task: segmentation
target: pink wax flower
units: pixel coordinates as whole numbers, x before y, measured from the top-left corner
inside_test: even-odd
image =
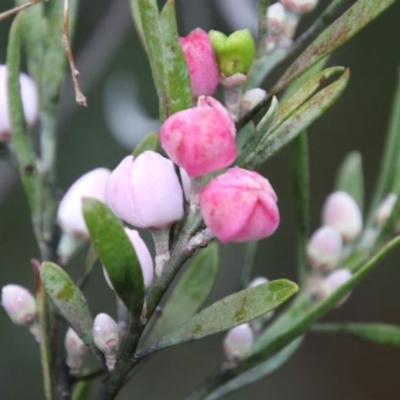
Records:
[[[136,227],[148,229],[160,229],[168,227],[183,217],[183,192],[172,162],[154,151],[145,151],[135,159],[131,156],[125,157],[112,173],[107,186],[106,193],[107,204],[119,218]]]
[[[228,112],[223,105],[211,97],[199,96],[197,107],[181,111],[169,117],[162,126],[160,132],[160,140],[164,149],[173,162],[174,162],[186,170],[189,176],[194,177],[202,176],[228,166],[234,161],[237,155],[237,151],[235,137],[236,132],[234,123]]]
[[[89,197],[97,199],[105,203],[105,193],[106,185],[111,173],[107,168],[97,168],[81,176],[68,190],[65,194],[60,203],[57,214],[57,220],[63,231],[75,236],[85,238],[89,238],[89,233],[85,223],[82,211],[82,197]]]
[[[35,83],[30,77],[23,73],[20,73],[20,85],[21,95],[25,119],[27,124],[31,126],[35,123],[39,115],[39,104],[38,91]],[[11,130],[8,103],[8,86],[7,82],[8,76],[8,71],[6,66],[0,64],[0,143],[8,141],[10,137]]]
[[[197,28],[184,37],[179,38],[188,67],[190,76],[193,97],[196,98],[202,95],[213,95],[217,89],[219,78],[219,73],[215,55],[208,35],[204,30]]]
[[[209,184],[200,191],[200,205],[203,217],[207,226],[221,242],[242,242],[260,239],[272,235],[278,227],[280,220],[276,194],[268,180],[256,172],[234,167],[223,174],[211,180]]]
[[[24,326],[29,326],[33,322],[36,317],[36,301],[32,294],[25,288],[19,285],[14,284],[10,284],[2,287],[1,300],[2,305],[14,324]]]

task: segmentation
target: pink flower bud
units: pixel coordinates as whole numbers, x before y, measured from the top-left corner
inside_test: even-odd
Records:
[[[389,193],[383,200],[379,206],[375,216],[375,220],[378,225],[382,226],[389,219],[391,215],[398,198],[397,194],[393,193]]]
[[[337,269],[331,273],[324,279],[319,287],[316,292],[317,297],[321,300],[325,299],[335,292],[335,291],[349,280],[352,276],[351,272],[347,269]]]
[[[22,286],[13,284],[10,284],[3,287],[1,301],[2,305],[14,324],[27,327],[32,324],[36,316],[36,303],[34,298],[30,292]]]
[[[203,217],[207,226],[221,242],[241,242],[260,239],[272,235],[277,228],[280,220],[276,194],[268,180],[256,172],[234,167],[223,174],[211,180],[209,184],[200,191],[200,204]]]
[[[337,229],[341,234],[344,241],[353,241],[361,232],[363,223],[360,209],[354,199],[348,194],[342,191],[338,191],[331,194],[327,199],[324,205],[322,216],[323,224],[331,226]]]
[[[179,112],[169,117],[161,127],[160,136],[161,143],[168,156],[177,164],[185,169],[190,177],[195,177],[201,176],[228,166],[235,160],[237,153],[235,138],[235,126],[233,121],[228,112],[223,105],[211,97],[205,97],[201,96],[196,107]]]
[[[308,13],[314,10],[318,3],[318,0],[280,0],[280,1],[286,9],[287,10],[294,13],[301,15]]]
[[[183,216],[183,191],[171,161],[152,151],[145,151],[135,159],[131,156],[125,157],[112,173],[107,186],[106,193],[107,203],[119,218],[134,226],[149,229],[166,228]]]
[[[219,77],[219,72],[216,59],[214,53],[208,34],[204,30],[197,28],[184,37],[179,38],[188,67],[190,76],[193,97],[196,98],[202,95],[213,95],[217,89]]]
[[[272,35],[278,34],[283,30],[285,21],[285,9],[282,4],[278,2],[273,4],[268,7],[267,17],[268,23],[268,32],[271,36]]]
[[[103,313],[97,315],[94,322],[93,331],[93,335],[94,341],[99,350],[103,353],[106,359],[106,363],[109,371],[113,370],[116,362],[116,358],[121,340],[121,335],[120,330],[118,326],[114,320],[108,315]]]
[[[36,121],[39,114],[39,104],[38,91],[35,83],[30,77],[23,73],[20,73],[20,85],[21,95],[25,119],[27,124],[31,127]],[[11,131],[8,101],[8,71],[6,66],[2,65],[0,67],[0,144],[9,140]]]
[[[142,239],[137,231],[132,229],[125,228],[125,231],[129,238],[136,252],[139,261],[141,266],[143,276],[143,280],[145,288],[148,288],[153,280],[154,268],[153,260],[149,251],[145,243]],[[111,289],[114,289],[105,268],[103,268],[105,278],[107,282]]]
[[[326,271],[328,271],[336,267],[340,260],[342,252],[342,238],[340,232],[335,228],[331,226],[325,226],[318,229],[312,236],[308,245],[307,250],[308,259],[311,266],[315,269]]]
[[[81,176],[68,190],[62,199],[59,206],[57,214],[57,220],[63,231],[75,236],[86,238],[89,237],[89,233],[85,223],[82,211],[82,197],[91,197],[99,200],[105,203],[105,190],[107,182],[110,176],[110,171],[105,168],[97,168]]]
[[[72,328],[69,328],[66,335],[64,343],[66,351],[67,356],[66,363],[70,369],[71,375],[77,375],[80,371],[83,362],[83,358],[85,355],[88,349],[82,340],[76,333]]]
[[[224,350],[227,360],[240,360],[246,357],[250,353],[252,346],[254,342],[254,336],[251,328],[249,324],[245,323],[234,328],[229,331],[224,340],[223,345]]]

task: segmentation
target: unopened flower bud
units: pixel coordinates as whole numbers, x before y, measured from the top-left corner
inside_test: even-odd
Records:
[[[258,278],[254,278],[249,284],[248,287],[250,288],[255,287],[268,282],[269,280],[267,278],[263,277],[256,277]]]
[[[143,276],[143,280],[145,288],[148,288],[153,280],[154,268],[153,260],[149,251],[145,243],[142,239],[137,231],[129,228],[125,228],[125,231],[129,238],[134,248],[138,258],[141,268]],[[103,267],[105,278],[107,282],[111,289],[114,289],[106,271]]]
[[[318,3],[318,0],[280,0],[280,1],[286,9],[287,10],[291,12],[295,13],[299,15],[303,15],[308,13],[314,10]]]
[[[391,215],[398,198],[397,194],[393,193],[390,193],[384,198],[382,202],[379,206],[375,216],[375,220],[377,224],[381,226],[382,225],[388,220]]]
[[[230,76],[236,73],[241,73],[246,74],[251,66],[255,56],[255,43],[250,31],[246,29],[236,31],[229,36],[227,36],[221,32],[213,30],[209,32],[211,43],[216,55],[220,72],[226,76]]]
[[[258,88],[253,88],[245,93],[242,97],[241,102],[241,112],[242,114],[247,113],[247,112],[252,110],[256,106],[263,100],[266,98],[267,94],[265,90]]]
[[[120,330],[116,322],[108,315],[103,313],[97,315],[94,322],[93,331],[93,335],[94,341],[99,350],[103,353],[105,357],[108,370],[111,371],[114,369],[117,355],[119,347],[121,340],[121,335]]]
[[[106,193],[107,203],[117,216],[128,223],[139,228],[152,229],[159,229],[168,227],[183,216],[183,192],[172,162],[154,151],[145,151],[135,159],[131,156],[125,157],[112,173],[107,186]]]
[[[222,242],[242,242],[260,239],[272,235],[278,227],[280,220],[276,194],[268,180],[256,172],[234,167],[213,179],[200,191],[200,201],[201,211],[206,224],[215,236]]]
[[[83,363],[83,359],[88,349],[84,342],[82,340],[76,333],[72,328],[69,328],[66,334],[64,343],[66,351],[66,363],[70,369],[71,375],[77,375],[80,371]]]
[[[338,191],[331,194],[327,199],[324,205],[322,214],[323,224],[331,226],[337,229],[341,234],[344,241],[353,241],[361,232],[363,224],[361,212],[356,202],[348,193],[342,191]]]
[[[342,238],[340,232],[335,228],[331,226],[323,226],[316,231],[312,236],[307,247],[307,254],[310,265],[315,269],[326,271],[331,270],[336,267],[340,260],[342,252]]]
[[[316,291],[316,295],[319,300],[324,300],[332,294],[349,280],[352,276],[351,272],[347,269],[337,269],[331,273],[324,279],[319,287]],[[341,305],[345,299],[344,297],[337,305]]]
[[[245,323],[234,328],[229,331],[225,338],[223,342],[223,346],[226,358],[231,361],[236,361],[244,359],[250,352],[254,341],[254,337],[253,332],[249,324]]]
[[[36,301],[32,294],[25,288],[19,285],[14,284],[10,284],[2,287],[2,292],[1,303],[2,305],[14,324],[26,327],[28,327],[32,324],[36,317]]]
[[[274,35],[278,34],[283,30],[285,21],[285,9],[282,4],[278,2],[273,4],[268,7],[267,17],[268,25],[268,31],[269,35]]]
[[[196,98],[202,95],[213,95],[217,89],[219,78],[219,73],[216,58],[208,35],[204,30],[197,28],[191,32],[185,37],[181,37],[179,40],[182,47],[189,71],[191,83],[192,93],[193,97]]]
[[[36,121],[39,115],[39,100],[38,91],[35,83],[30,77],[23,73],[20,73],[20,86],[23,109],[26,122],[31,127]],[[8,100],[8,71],[6,66],[2,65],[0,67],[0,143],[8,141],[10,137],[11,131]]]
[[[83,216],[82,207],[82,197],[90,197],[105,202],[105,189],[111,172],[105,168],[97,168],[85,174],[75,181],[65,194],[60,203],[57,214],[57,220],[63,231],[73,236],[84,238],[89,238],[89,233]]]
[[[160,132],[160,139],[162,146],[172,161],[186,170],[189,176],[194,177],[202,176],[228,166],[235,160],[237,153],[235,138],[236,131],[234,123],[228,112],[223,105],[211,97],[204,97],[199,97],[197,107],[178,112],[169,117],[162,126]],[[169,193],[166,197],[170,197]]]

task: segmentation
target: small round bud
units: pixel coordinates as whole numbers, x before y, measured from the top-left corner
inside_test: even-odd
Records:
[[[348,269],[337,269],[331,273],[324,279],[319,287],[316,291],[316,295],[319,300],[324,300],[332,294],[350,279],[352,275]],[[345,299],[344,297],[337,305],[341,305]]]
[[[202,95],[213,95],[217,89],[219,78],[219,72],[214,52],[208,35],[204,30],[197,28],[184,37],[179,38],[189,70],[193,98],[196,98]]]
[[[76,333],[72,328],[69,328],[66,334],[64,343],[66,351],[67,356],[66,363],[70,369],[71,375],[76,375],[80,372],[83,362],[83,358],[86,353],[88,349],[84,342],[82,340]]]
[[[120,330],[116,322],[108,315],[103,313],[97,315],[94,322],[93,331],[93,335],[94,341],[99,350],[103,353],[106,359],[106,363],[109,371],[113,370],[116,362],[116,358],[121,340],[121,335]]]
[[[2,305],[14,324],[26,327],[28,327],[32,324],[36,317],[36,301],[32,294],[25,288],[19,285],[10,284],[2,287],[2,292],[1,303]]]
[[[168,227],[183,217],[183,191],[171,161],[157,153],[152,151],[145,151],[135,159],[131,156],[125,157],[112,173],[107,186],[106,193],[107,204],[119,218],[136,227],[148,229],[159,229]]]
[[[270,35],[274,35],[278,34],[282,31],[284,27],[286,14],[285,9],[282,4],[278,2],[273,4],[268,7],[267,17],[268,25],[268,32]]]
[[[314,10],[318,3],[318,0],[279,0],[288,11],[301,15],[302,15],[306,14]]]
[[[232,242],[242,242],[260,239],[272,235],[278,227],[280,220],[276,194],[268,180],[256,172],[234,167],[210,181],[200,192],[200,206],[205,223],[215,236],[223,243]]]
[[[153,280],[154,268],[153,260],[149,251],[145,243],[142,239],[137,231],[129,228],[125,228],[125,231],[129,238],[136,252],[139,261],[141,266],[143,276],[143,280],[145,288],[148,288]],[[104,275],[107,282],[111,289],[114,289],[105,268],[103,268]]]
[[[216,55],[220,72],[226,76],[231,76],[237,73],[241,73],[246,74],[251,66],[255,56],[255,43],[250,31],[246,29],[236,31],[229,36],[227,36],[221,32],[213,30],[209,32],[211,43]]]
[[[378,225],[382,226],[388,220],[391,215],[398,198],[397,194],[393,193],[389,193],[383,200],[379,206],[375,216],[375,220]]]
[[[20,73],[20,86],[23,109],[26,122],[30,127],[36,122],[39,115],[39,99],[37,87],[34,81],[30,77],[23,73]],[[6,66],[0,64],[0,143],[6,142],[10,139],[11,129],[8,100],[8,71]]]
[[[229,331],[225,338],[223,342],[223,346],[226,358],[231,361],[236,361],[244,359],[250,352],[254,341],[254,337],[253,332],[249,324],[245,323],[234,328]]]
[[[356,202],[348,193],[342,191],[338,191],[331,194],[327,199],[324,205],[322,214],[323,224],[331,226],[337,229],[341,234],[344,241],[353,241],[361,232],[363,224],[361,212]]]
[[[248,91],[242,96],[241,103],[241,112],[242,114],[247,113],[247,112],[252,110],[256,106],[263,100],[266,98],[267,94],[265,90],[259,88],[255,88]]]
[[[316,231],[312,236],[307,247],[307,254],[309,263],[314,269],[318,269],[324,271],[329,271],[336,267],[340,260],[342,252],[342,238],[340,232],[335,228],[331,226],[323,226]]]
[[[258,278],[254,278],[249,284],[248,287],[250,288],[258,286],[265,283],[269,282],[270,281],[266,278],[264,277],[256,277]]]
[[[163,148],[174,163],[185,169],[190,177],[195,177],[202,176],[228,166],[235,160],[237,153],[235,138],[236,131],[234,123],[228,112],[223,105],[211,97],[204,97],[199,97],[197,107],[181,111],[170,116],[163,124],[160,131],[160,140]]]
[[[91,197],[99,200],[105,203],[105,189],[111,172],[105,168],[97,168],[85,174],[75,181],[65,194],[60,203],[57,214],[57,220],[63,231],[73,236],[84,238],[89,238],[89,233],[83,216],[82,207],[82,197]],[[67,257],[68,253],[63,255]]]

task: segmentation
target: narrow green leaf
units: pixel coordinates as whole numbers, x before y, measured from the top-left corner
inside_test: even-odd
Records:
[[[326,29],[318,37],[295,61],[286,71],[285,73],[271,90],[272,93],[276,93],[313,65],[331,53],[346,42],[378,16],[397,0],[359,0]]]
[[[334,104],[344,90],[349,80],[349,70],[345,70],[341,77],[336,81],[323,89],[316,94],[302,106],[299,108],[284,122],[264,140],[263,139],[256,149],[239,165],[248,169],[253,169],[260,165],[278,152],[301,132],[309,126]]]
[[[159,137],[158,132],[151,132],[142,139],[137,145],[134,150],[132,154],[135,158],[145,151],[151,150],[152,151],[156,151],[158,147],[159,143]]]
[[[207,396],[207,400],[217,400],[233,392],[250,385],[265,377],[270,375],[282,367],[295,353],[302,343],[304,338],[300,337],[295,340],[284,348],[273,357],[261,363],[255,367],[243,373],[226,384],[221,386],[215,391],[211,395]]]
[[[298,237],[297,249],[298,255],[298,271],[300,286],[302,289],[306,289],[308,272],[308,264],[306,252],[307,243],[309,238],[310,231],[309,226],[310,219],[309,204],[309,190],[310,186],[309,167],[309,159],[307,133],[304,130],[293,142],[293,159],[294,163],[293,170],[294,192],[295,203],[296,209]]]
[[[336,178],[335,189],[346,192],[352,196],[355,200],[359,206],[361,210],[363,210],[364,198],[364,178],[362,168],[362,158],[360,152],[354,151],[347,155],[340,167]]]
[[[326,324],[320,324],[314,327],[313,331],[318,333],[341,334],[372,342],[378,344],[400,348],[400,327],[398,326],[385,324],[371,323],[328,323]]]
[[[69,276],[62,268],[53,263],[48,262],[44,262],[41,267],[40,272],[41,281],[49,297],[61,313],[85,344],[92,349],[95,354],[100,354],[94,343],[92,334],[93,326],[93,320],[87,303],[82,293]]]
[[[195,314],[203,304],[208,297],[215,283],[218,269],[218,244],[212,243],[195,257],[188,269],[179,281],[163,309],[161,318],[157,322],[152,333],[152,337],[159,338],[171,331],[171,329],[182,324]]]
[[[263,284],[255,287],[246,289],[227,297],[215,303],[194,316],[175,331],[163,337],[159,342],[154,344],[157,349],[160,349],[200,339],[207,336],[226,330],[259,317],[281,305],[299,290],[296,284],[285,279],[281,279]]]
[[[266,56],[267,45],[268,31],[268,24],[267,15],[268,9],[270,2],[269,0],[258,0],[258,29],[257,48],[257,52],[256,56],[255,63],[260,63],[265,62]]]
[[[140,15],[139,0],[131,0],[131,6],[133,18],[136,29],[137,32],[143,46],[146,47],[146,41],[144,35],[141,18]]]
[[[106,269],[115,291],[130,312],[132,317],[132,322],[137,325],[140,321],[140,317],[142,312],[145,292],[141,267],[134,248],[124,230],[123,224],[104,203],[98,200],[89,198],[83,198],[83,210],[86,223],[91,237],[92,243],[96,250],[102,263]]]

